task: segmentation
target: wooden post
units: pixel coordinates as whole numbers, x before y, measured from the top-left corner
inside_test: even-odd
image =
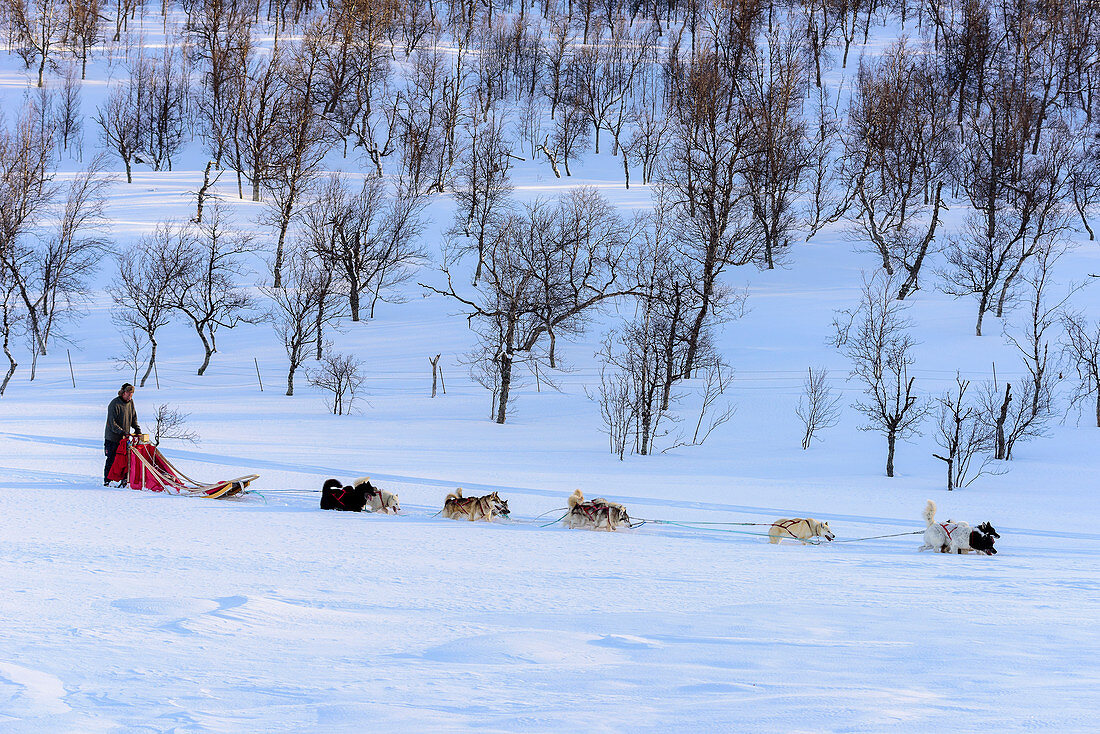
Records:
[[[73,387],[76,389],[75,376],[71,359],[71,354],[69,348],[65,351],[67,352],[68,360],[72,382]]]
[[[258,366],[258,360],[254,356],[254,362],[258,381],[261,393],[263,391],[262,380],[260,376],[260,372]]]
[[[432,398],[436,397],[437,391],[437,385],[438,365],[441,355],[442,354],[437,354],[434,359],[430,358],[428,359],[432,367],[432,389],[431,396]]]

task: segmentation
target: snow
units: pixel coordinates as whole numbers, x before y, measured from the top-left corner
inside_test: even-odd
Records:
[[[794,412],[806,366],[827,365],[847,405],[858,393],[838,352],[825,344],[833,311],[853,304],[868,259],[836,229],[796,247],[790,269],[767,273],[733,270],[726,282],[750,290],[747,315],[723,327],[722,350],[736,369],[737,416],[702,446],[620,462],[607,451],[595,407],[583,394],[598,374],[593,352],[613,313],[565,352],[575,370],[561,376],[560,393],[525,385],[506,426],[488,421],[489,398],[457,362],[473,340],[455,306],[409,285],[407,303],[383,305],[370,323],[345,324],[335,343],[367,361],[368,393],[356,416],[332,416],[302,379],[294,398],[281,395],[286,360],[268,325],[245,326],[223,334],[207,376],[193,375],[202,357],[193,335],[177,323],[165,331],[158,374],[134,399],[146,428],[154,403],[168,402],[188,412],[202,445],[164,444],[169,458],[198,479],[260,473],[253,496],[218,502],[100,487],[103,412],[125,374],[111,360],[121,349],[110,320],[106,269],[70,345],[75,389],[64,344],[42,359],[35,382],[27,381],[26,357],[0,406],[0,732],[478,731],[1088,731],[1100,713],[1100,509],[1096,429],[1070,415],[1045,438],[1020,446],[1009,471],[948,495],[929,436],[899,446],[897,478],[884,477],[885,441],[858,429],[854,411],[805,453]],[[972,305],[925,289],[910,307],[921,343],[915,375],[926,394],[947,388],[958,369],[974,380],[1020,373],[994,322],[981,340],[971,336]],[[655,523],[616,533],[569,531],[552,522],[575,487],[625,503],[633,517],[684,522],[769,523],[778,517],[809,516],[830,521],[837,543],[768,545],[759,526],[718,526],[711,530]],[[189,217],[203,168],[197,152],[175,173],[136,171],[133,184],[115,183],[111,204],[112,237],[126,245],[166,216]],[[647,187],[622,188],[617,161],[589,154],[573,179],[558,180],[540,163],[516,169],[517,197],[546,196],[586,182],[627,211],[649,205]],[[941,519],[991,520],[1003,536],[994,557],[917,553],[920,535],[857,539],[922,531],[921,511],[927,497],[937,502]],[[317,491],[325,478],[366,475],[401,497],[403,516],[319,512]],[[456,485],[473,492],[500,490],[515,519],[490,525],[449,521],[433,516]],[[1058,266],[1063,279],[1099,268],[1097,246],[1084,242]],[[6,56],[0,80],[7,103],[22,97],[28,77]],[[235,200],[233,183],[218,184],[240,225],[252,227],[261,205]],[[442,351],[448,395],[430,399],[428,357]],[[449,223],[449,203],[433,204],[429,242]],[[103,96],[101,67],[85,92],[86,115]],[[1086,289],[1074,302],[1096,314],[1097,295]]]

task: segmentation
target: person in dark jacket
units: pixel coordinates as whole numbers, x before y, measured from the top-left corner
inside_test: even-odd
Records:
[[[108,405],[105,432],[105,446],[106,462],[104,468],[104,486],[109,485],[108,475],[120,442],[132,432],[139,435],[140,430],[133,401],[134,385],[125,382],[120,389],[117,396]]]

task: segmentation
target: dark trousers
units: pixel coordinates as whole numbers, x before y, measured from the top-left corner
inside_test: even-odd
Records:
[[[109,473],[115,457],[118,447],[122,440],[121,438],[115,440],[105,439],[105,450],[106,460],[104,468],[104,481],[107,482]]]

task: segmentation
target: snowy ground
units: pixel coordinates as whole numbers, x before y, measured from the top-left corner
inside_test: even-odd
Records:
[[[336,334],[337,348],[368,360],[367,396],[358,415],[333,417],[302,379],[296,397],[284,397],[285,359],[268,326],[243,327],[222,340],[207,376],[196,378],[197,341],[178,324],[165,333],[158,379],[135,397],[145,425],[154,403],[169,402],[189,412],[201,445],[165,444],[168,456],[201,479],[260,473],[256,495],[224,503],[99,487],[104,407],[126,375],[110,359],[120,352],[102,282],[69,345],[77,387],[73,388],[64,344],[42,360],[36,381],[27,382],[26,359],[0,406],[0,731],[768,731],[1088,731],[1100,714],[1100,521],[1098,431],[1072,414],[1046,438],[1020,446],[1009,472],[948,495],[928,436],[899,447],[897,478],[883,477],[884,440],[859,430],[852,411],[810,451],[802,452],[794,410],[806,366],[828,365],[847,404],[858,394],[839,355],[825,344],[833,310],[853,305],[862,269],[874,266],[838,229],[795,249],[791,268],[770,273],[733,271],[729,283],[750,288],[749,314],[725,327],[721,349],[736,369],[737,416],[703,446],[618,462],[606,449],[595,407],[582,392],[597,374],[593,352],[605,323],[565,351],[576,370],[562,377],[560,393],[523,386],[514,414],[503,427],[486,420],[490,400],[456,362],[472,338],[453,306],[409,286],[409,303],[382,306],[376,319]],[[926,497],[940,504],[940,517],[992,522],[1002,534],[997,557],[917,554],[918,535],[814,546],[770,545],[749,526],[706,531],[652,523],[619,534],[570,531],[547,523],[575,487],[624,502],[636,518],[756,523],[798,515],[828,520],[840,541],[919,530]],[[973,380],[1019,374],[992,318],[982,339],[971,337],[973,307],[927,289],[912,300],[921,348],[915,373],[926,394],[951,385],[957,368]],[[136,172],[133,185],[115,184],[112,236],[123,246],[165,216],[188,217],[202,172],[198,154],[176,173]],[[626,210],[648,205],[646,187],[622,188],[616,160],[590,155],[572,180],[557,181],[543,165],[517,168],[517,197],[526,198],[589,182]],[[329,475],[347,479],[364,474],[400,495],[405,515],[392,517],[319,512],[315,491]],[[515,522],[490,526],[433,519],[447,492],[460,485],[471,491],[495,487],[510,501]],[[1100,269],[1100,248],[1085,242],[1060,265],[1065,278]],[[22,96],[27,74],[4,58],[4,100]],[[442,352],[448,395],[431,400],[429,356]],[[246,227],[260,209],[221,190]],[[450,219],[446,200],[433,207],[430,240]],[[1074,302],[1095,317],[1100,298],[1087,290]],[[102,95],[102,82],[88,82],[88,115]],[[253,359],[266,384],[260,393]]]

